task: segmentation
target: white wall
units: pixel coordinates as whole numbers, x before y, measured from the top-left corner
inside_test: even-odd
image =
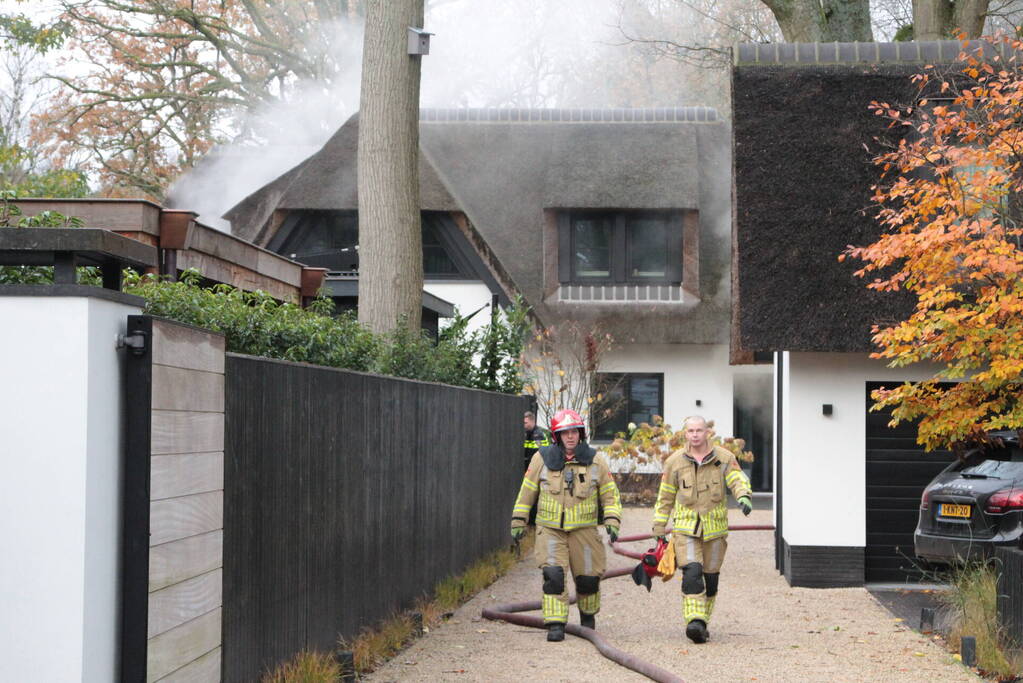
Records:
[[[121,455],[121,355],[115,348],[115,335],[125,329],[127,315],[140,312],[138,308],[95,298],[0,297],[0,372],[5,390],[0,393],[0,533],[6,560],[0,564],[0,681],[115,681],[118,668],[118,624]]]
[[[790,545],[865,546],[865,453],[867,396],[865,383],[875,381],[921,380],[933,375],[928,367],[891,369],[864,354],[784,352],[784,370],[778,379],[782,384],[782,494],[783,536]],[[823,416],[822,404],[832,404],[832,416]]]
[[[424,283],[424,291],[447,301],[455,305],[461,315],[469,315],[481,307],[491,303],[491,293],[488,287],[480,281],[460,281],[454,282],[433,280]],[[468,327],[469,332],[488,325],[490,320],[490,311],[489,306],[472,317]],[[445,325],[445,319],[441,319],[440,324],[442,329]]]
[[[664,415],[666,422],[678,430],[685,417],[697,414],[715,422],[715,431],[722,436],[733,436],[733,418],[734,380],[743,374],[772,373],[772,366],[729,366],[729,348],[726,344],[710,345],[669,344],[626,344],[607,355],[601,365],[601,370],[609,372],[664,372]],[[695,405],[698,399],[702,405]]]

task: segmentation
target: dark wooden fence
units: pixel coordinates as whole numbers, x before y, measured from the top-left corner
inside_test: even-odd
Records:
[[[999,623],[1008,639],[1018,648],[1023,647],[1023,550],[1016,548],[997,548],[994,552],[1000,566],[997,594],[997,608]]]
[[[505,395],[228,354],[226,368],[226,387],[223,672],[225,681],[248,681],[304,648],[333,649],[340,635],[353,636],[363,627],[409,605],[441,579],[459,571],[484,554],[509,543],[510,511],[520,482],[523,399]]]

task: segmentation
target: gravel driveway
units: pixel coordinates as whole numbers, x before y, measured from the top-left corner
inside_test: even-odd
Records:
[[[612,644],[676,673],[689,683],[725,681],[907,681],[976,681],[983,680],[955,662],[945,650],[895,619],[862,588],[828,589],[791,588],[774,568],[773,531],[742,531],[731,533],[715,611],[710,626],[712,641],[696,647],[683,634],[679,575],[666,584],[656,580],[651,593],[635,585],[629,577],[612,578],[602,585],[602,607],[596,626]],[[530,557],[500,580],[461,607],[450,620],[433,630],[364,681],[641,681],[648,680],[602,657],[590,643],[569,635],[564,643],[547,643],[541,630],[482,620],[479,612],[485,606],[540,597],[541,578]],[[649,532],[651,508],[625,508],[623,535]],[[730,509],[731,523],[770,524],[770,511],[755,511],[748,519]],[[609,567],[634,566],[636,561],[608,552]],[[570,620],[578,622],[577,612],[573,605]]]

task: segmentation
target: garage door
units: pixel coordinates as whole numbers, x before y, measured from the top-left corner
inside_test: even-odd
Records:
[[[869,583],[916,582],[923,580],[913,549],[913,533],[917,522],[920,497],[923,489],[935,475],[951,462],[954,456],[948,451],[925,453],[916,442],[916,425],[903,423],[895,428],[888,427],[890,412],[869,412],[871,404],[870,393],[883,384],[868,383],[866,389],[866,526],[865,581]]]

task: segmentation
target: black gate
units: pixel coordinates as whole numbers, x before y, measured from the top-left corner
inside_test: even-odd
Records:
[[[866,524],[865,581],[869,583],[893,583],[918,582],[924,578],[914,553],[913,536],[917,524],[920,500],[923,489],[955,457],[948,451],[925,452],[916,442],[917,428],[915,423],[902,423],[894,428],[888,426],[891,416],[890,412],[870,412],[873,402],[869,394],[885,383],[866,383]]]

